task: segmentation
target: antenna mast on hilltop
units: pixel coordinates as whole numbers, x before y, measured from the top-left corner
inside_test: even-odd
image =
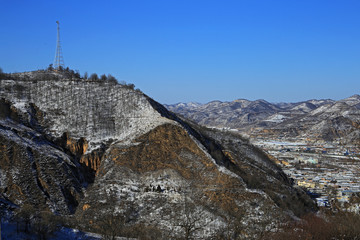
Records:
[[[55,58],[54,63],[54,67],[55,69],[59,69],[60,67],[64,67],[64,62],[62,54],[61,46],[60,41],[60,32],[59,21],[56,21],[57,25],[57,44]]]

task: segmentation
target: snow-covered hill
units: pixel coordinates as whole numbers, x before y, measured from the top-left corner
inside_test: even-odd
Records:
[[[0,197],[18,208],[28,204],[44,211],[50,210],[59,214],[71,214],[78,227],[101,233],[110,218],[127,228],[155,229],[169,237],[182,236],[189,221],[195,221],[196,230],[192,231],[192,236],[212,236],[228,228],[229,222],[238,221],[245,233],[256,237],[258,228],[273,226],[282,217],[300,215],[314,208],[313,203],[301,189],[294,188],[283,172],[262,152],[236,134],[206,129],[181,119],[141,92],[113,82],[61,78],[48,80],[46,75],[27,73],[25,79],[9,80],[0,80],[0,145],[1,149],[0,170]],[[262,100],[249,104],[248,114],[260,114],[265,109],[273,113],[279,108]],[[243,102],[235,102],[223,111],[230,112]],[[117,234],[130,234],[121,228],[117,228]],[[201,105],[189,104],[194,108]]]
[[[311,139],[318,141],[337,141],[341,138],[343,143],[353,143],[357,144],[360,133],[359,125],[360,119],[360,95],[355,95],[342,100],[334,101],[329,99],[323,100],[312,100],[296,103],[278,103],[274,104],[261,100],[252,101],[244,100],[236,100],[232,102],[223,102],[217,101],[215,108],[213,102],[186,109],[186,103],[183,108],[178,108],[178,105],[167,105],[168,109],[205,126],[223,128],[230,128],[237,129],[244,134],[256,137],[258,136],[278,138],[279,136],[291,138],[298,137]],[[341,126],[347,126],[345,131]]]

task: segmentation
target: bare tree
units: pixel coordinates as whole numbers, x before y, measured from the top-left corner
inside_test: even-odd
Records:
[[[206,202],[202,201],[202,191],[197,189],[196,180],[192,182],[187,186],[183,187],[183,189],[186,189],[183,196],[183,200],[181,204],[177,206],[172,216],[174,228],[178,230],[181,235],[181,239],[187,240],[196,238],[197,235],[200,235],[200,231],[205,230],[211,222],[213,220],[209,218],[210,214],[205,208]]]
[[[0,69],[0,80],[5,79],[6,79],[7,74],[4,73],[1,67]]]
[[[14,218],[17,224],[17,232],[22,231],[26,232],[27,234],[30,230],[31,222],[35,214],[35,210],[33,206],[29,204],[24,204],[23,206],[15,211]],[[20,227],[23,226],[23,228]]]
[[[217,240],[232,240],[239,239],[243,236],[244,227],[242,222],[243,216],[244,215],[240,214],[236,216],[231,216],[231,214],[225,213],[225,215],[223,218],[225,222],[225,226],[217,231],[215,234],[213,238]]]
[[[111,191],[107,193],[105,192],[105,204],[101,208],[105,211],[102,211],[97,208],[92,209],[92,206],[85,210],[78,222],[93,222],[92,229],[88,229],[86,230],[94,231],[102,235],[103,239],[109,240],[113,240],[120,236],[125,236],[131,233],[127,230],[131,228],[131,224],[129,223],[135,222],[135,208],[131,202],[120,201],[115,191]],[[101,211],[101,213],[98,212]]]
[[[115,240],[117,236],[121,236],[121,235],[123,231],[123,227],[125,223],[125,219],[122,215],[122,214],[109,211],[107,214],[102,215],[97,223],[99,227],[99,233],[102,234],[104,239],[107,240]]]
[[[184,208],[182,214],[177,216],[175,220],[176,222],[176,226],[180,227],[182,231],[183,237],[185,240],[192,239],[197,231],[203,228],[201,224],[202,217],[202,210],[195,206],[195,204],[191,203],[185,198],[184,204]]]
[[[103,214],[100,218],[98,222],[98,224],[100,228],[100,234],[102,234],[105,240],[115,240],[117,236],[120,236],[122,228],[125,222],[125,217],[124,219],[123,215],[116,211],[116,206],[118,202],[118,200],[116,196],[116,192],[110,190],[109,194],[105,191],[106,197],[106,202],[108,206],[106,212],[106,214]]]
[[[108,74],[107,79],[109,82],[113,83],[117,83],[117,79],[113,76],[110,74]]]
[[[40,211],[35,216],[32,230],[38,237],[38,239],[42,240],[46,240],[51,238],[55,233],[58,229],[59,230],[62,224],[61,223],[60,218],[49,211]]]
[[[101,82],[102,81],[106,81],[107,80],[107,76],[104,74],[103,73],[100,77]]]
[[[98,75],[95,73],[94,73],[90,75],[89,79],[95,81],[99,80]]]

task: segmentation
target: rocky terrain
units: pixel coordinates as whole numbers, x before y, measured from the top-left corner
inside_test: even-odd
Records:
[[[41,211],[49,211],[71,219],[72,226],[106,235],[137,237],[142,233],[154,239],[180,237],[189,238],[193,237],[204,238],[216,236],[242,236],[248,238],[255,238],[276,227],[279,223],[316,209],[314,203],[301,189],[295,188],[290,180],[263,152],[235,133],[208,129],[186,120],[170,112],[164,107],[138,90],[112,81],[91,80],[67,77],[59,72],[38,71],[11,75],[0,81],[0,195],[2,209],[17,211],[28,204]],[[248,121],[258,118],[267,119],[282,107],[268,104],[264,101],[251,102],[243,100],[227,107],[225,112],[243,105],[255,110],[253,114],[248,109]],[[212,103],[220,108],[224,103]],[[263,114],[264,109],[270,113]],[[330,103],[319,104],[325,106]]]
[[[205,126],[212,127],[237,129],[245,135],[253,137],[260,137],[290,140],[294,138],[301,138],[316,142],[341,142],[341,144],[359,144],[360,130],[360,95],[355,95],[342,100],[336,101],[328,99],[324,100],[311,100],[295,103],[270,103],[264,100],[249,101],[247,100],[237,100],[230,102],[224,102],[216,101],[205,104],[196,104],[192,103],[188,104],[181,103],[172,105],[165,105],[168,109]]]

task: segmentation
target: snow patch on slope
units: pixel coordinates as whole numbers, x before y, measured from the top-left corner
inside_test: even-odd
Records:
[[[287,117],[281,114],[276,114],[272,115],[268,118],[263,121],[278,123],[282,122],[287,119]]]

